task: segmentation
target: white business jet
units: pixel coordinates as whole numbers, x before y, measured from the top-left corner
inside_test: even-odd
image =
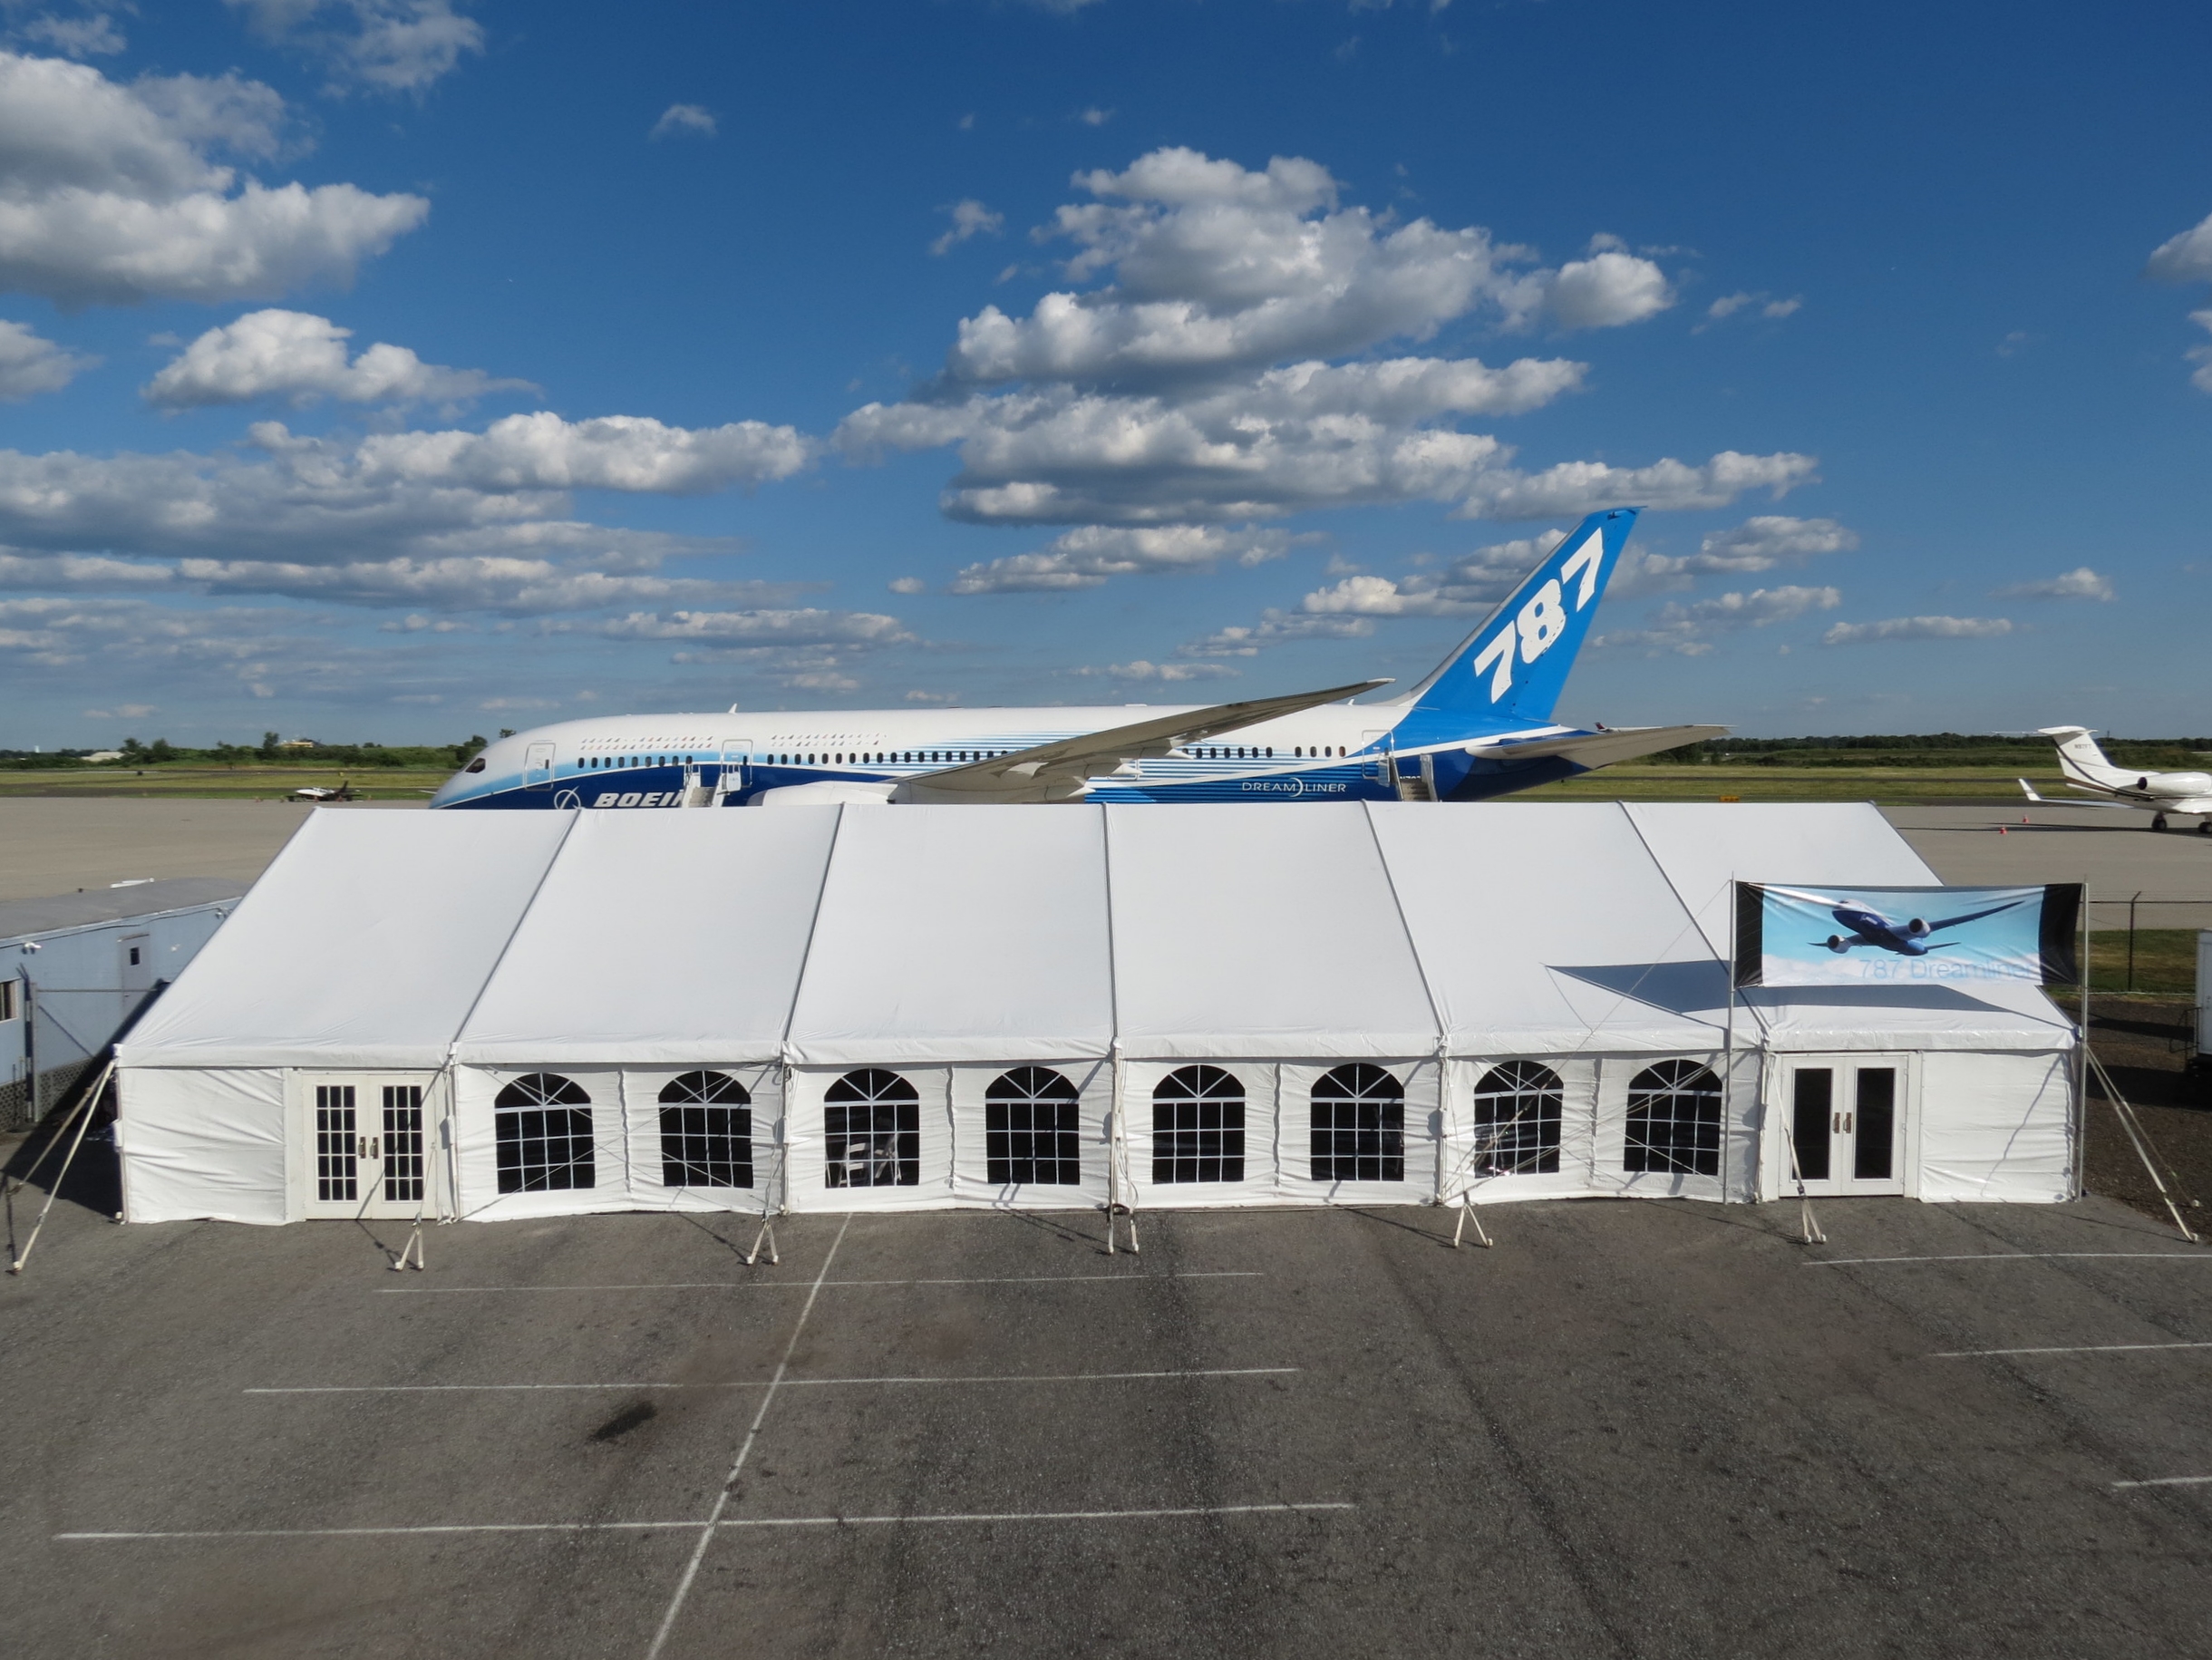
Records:
[[[2070,789],[2109,799],[2093,801],[2047,801],[2024,778],[2018,781],[2030,801],[2041,804],[2150,809],[2153,812],[2151,829],[2161,832],[2168,829],[2168,814],[2197,815],[2199,833],[2212,834],[2212,775],[2203,772],[2149,772],[2112,765],[2095,743],[2088,728],[2064,724],[2037,731],[2056,743],[2062,774]]]

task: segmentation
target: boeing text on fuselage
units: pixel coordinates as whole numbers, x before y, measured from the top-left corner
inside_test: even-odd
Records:
[[[1368,704],[1349,701],[1388,682],[1370,681],[1221,705],[845,712],[612,717],[552,725],[500,739],[448,781],[431,803],[439,808],[642,810],[743,805],[1394,800],[1470,801],[1501,795],[1717,734],[1719,726],[1577,729],[1554,723],[1553,711],[1640,510],[1618,509],[1590,514],[1440,666],[1406,694]]]

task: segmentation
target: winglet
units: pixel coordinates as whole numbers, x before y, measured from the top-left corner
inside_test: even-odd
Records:
[[[2028,781],[2024,778],[2021,778],[2016,781],[2020,785],[2027,800],[2031,802],[2041,804],[2047,804]]]

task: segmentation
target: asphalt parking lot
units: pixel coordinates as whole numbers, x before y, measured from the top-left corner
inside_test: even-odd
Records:
[[[89,1209],[60,1207],[26,1277],[0,1284],[0,1388],[8,1405],[11,1478],[0,1492],[1,1601],[11,1653],[43,1655],[803,1655],[910,1654],[1715,1655],[2169,1654],[2202,1645],[2212,1531],[2212,1257],[2109,1200],[2054,1208],[1938,1207],[1877,1199],[1822,1205],[1827,1246],[1794,1242],[1794,1208],[1584,1202],[1490,1209],[1496,1249],[1450,1251],[1441,1211],[1187,1213],[1145,1218],[1142,1256],[1103,1255],[1097,1220],[966,1213],[788,1219],[780,1266],[743,1267],[746,1227],[625,1215],[429,1229],[427,1273],[387,1271],[403,1227],[109,1226]]]

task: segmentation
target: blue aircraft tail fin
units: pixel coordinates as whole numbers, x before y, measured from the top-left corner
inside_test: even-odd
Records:
[[[1640,509],[1605,510],[1589,515],[1440,666],[1406,696],[1410,717],[1474,733],[1547,724]]]

